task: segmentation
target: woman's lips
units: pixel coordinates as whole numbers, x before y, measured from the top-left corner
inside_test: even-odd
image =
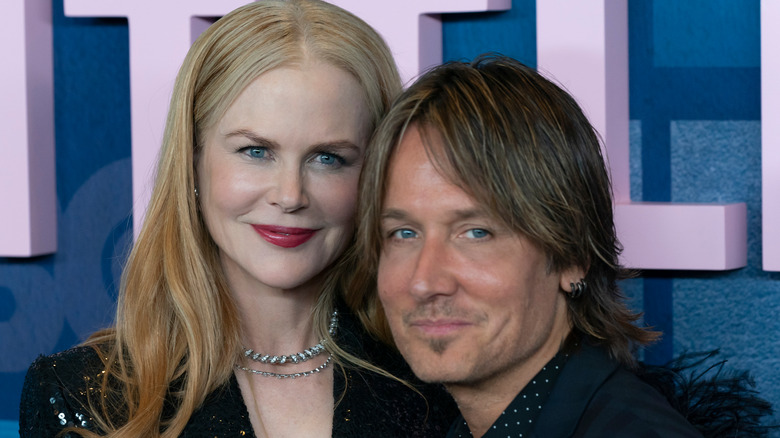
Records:
[[[306,242],[314,236],[318,230],[303,228],[296,228],[268,225],[252,225],[256,232],[269,243],[285,248],[291,248],[299,246]]]

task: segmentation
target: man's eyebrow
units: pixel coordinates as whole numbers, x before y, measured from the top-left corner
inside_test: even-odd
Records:
[[[490,218],[491,216],[485,209],[481,208],[468,208],[470,209],[455,210],[452,215],[455,220],[465,220],[477,218]]]
[[[401,220],[405,219],[409,216],[405,211],[398,209],[384,209],[381,213],[380,220]]]
[[[317,143],[313,145],[312,149],[338,149],[345,150],[345,149],[358,151],[361,149],[352,142],[347,140],[340,140],[337,141]]]
[[[450,219],[452,222],[477,218],[490,218],[492,217],[484,208],[469,208],[465,209],[454,210],[450,214],[451,218]],[[404,220],[408,219],[410,215],[404,210],[392,208],[383,210],[380,217],[381,220]]]

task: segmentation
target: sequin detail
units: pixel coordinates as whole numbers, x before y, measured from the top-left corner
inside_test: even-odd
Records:
[[[58,426],[62,428],[70,427],[90,429],[92,424],[93,420],[86,412],[88,411],[82,407],[74,407],[66,400],[61,391],[61,388],[55,388],[53,393],[48,395],[48,410],[51,420]],[[85,387],[78,392],[86,398],[86,393],[90,392],[93,397],[97,394],[91,386],[89,377],[84,377]],[[55,369],[54,364],[51,369]]]
[[[332,436],[336,438],[365,437],[368,429],[372,438],[426,438],[434,436],[443,436],[457,412],[453,401],[439,385],[423,385],[416,381],[400,356],[374,341],[359,328],[359,323],[350,315],[342,313],[337,344],[353,354],[381,366],[388,371],[413,383],[428,400],[394,380],[370,372],[344,368],[339,364],[334,364],[334,400],[339,400],[334,412]],[[84,405],[88,403],[88,390],[90,399],[95,400],[100,396],[100,376],[103,369],[102,361],[92,348],[78,347],[56,355],[38,358],[28,371],[25,381],[20,409],[20,426],[21,438],[53,437],[63,430],[58,414],[63,413],[66,426],[70,422],[76,427],[81,427],[79,421],[87,421],[86,428],[99,434],[104,434],[87,415]],[[225,384],[211,393],[200,408],[194,412],[179,438],[230,437],[255,437],[236,377],[232,375]],[[163,416],[170,416],[175,406],[173,402],[167,405]],[[120,425],[122,418],[111,418]]]

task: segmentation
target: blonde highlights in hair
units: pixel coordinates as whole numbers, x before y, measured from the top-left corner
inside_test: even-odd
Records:
[[[626,274],[617,259],[621,248],[616,236],[613,218],[611,186],[597,135],[573,97],[532,69],[510,58],[499,56],[481,56],[471,63],[455,62],[431,69],[402,94],[377,130],[366,160],[360,185],[359,220],[355,258],[358,266],[351,286],[353,307],[362,309],[361,318],[377,336],[388,339],[389,333],[376,292],[376,271],[382,248],[381,219],[384,197],[387,191],[389,160],[411,123],[419,128],[429,155],[442,174],[484,206],[495,218],[531,241],[547,255],[551,272],[574,266],[584,269],[588,292],[577,300],[567,299],[569,317],[575,335],[586,335],[602,344],[613,357],[628,365],[634,364],[632,347],[654,341],[658,334],[633,324],[639,317],[627,308],[616,282]]]
[[[373,130],[400,89],[400,80],[388,46],[370,26],[347,11],[318,0],[264,0],[240,7],[211,25],[192,45],[177,76],[169,110],[153,193],[140,234],[128,258],[121,284],[114,327],[95,334],[86,342],[97,350],[106,366],[101,400],[92,400],[92,413],[99,428],[114,437],[177,437],[206,396],[229,380],[240,349],[240,327],[238,313],[222,273],[217,248],[203,222],[197,207],[195,167],[201,146],[198,141],[204,131],[217,122],[246,85],[265,72],[311,58],[332,64],[354,76],[363,88]],[[333,267],[313,313],[318,336],[325,339],[342,271]],[[335,356],[348,362],[362,363],[337,349]],[[171,416],[163,418],[166,402],[176,406]],[[78,429],[73,431],[89,436],[95,435]]]

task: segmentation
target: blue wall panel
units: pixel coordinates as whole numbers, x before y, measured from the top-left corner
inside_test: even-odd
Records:
[[[652,3],[654,60],[655,67],[760,67],[760,47],[754,43],[759,39],[760,24],[759,1],[729,0],[654,0]]]
[[[39,354],[49,354],[72,346],[97,329],[109,325],[112,320],[120,269],[131,239],[130,118],[128,30],[126,20],[64,18],[62,0],[53,0],[53,35],[55,102],[55,140],[58,208],[58,251],[54,255],[25,259],[0,259],[0,366],[0,418],[15,420],[18,416],[19,397],[26,367]]]
[[[634,308],[646,311],[645,321],[666,331],[663,341],[646,352],[644,359],[660,363],[683,351],[721,348],[730,365],[751,370],[764,396],[780,407],[779,343],[780,274],[762,272],[760,256],[760,139],[759,0],[629,0],[630,91],[632,195],[633,200],[703,202],[746,202],[748,206],[749,248],[747,268],[726,272],[644,272],[642,277],[623,284]],[[127,24],[122,20],[64,18],[61,0],[53,0],[54,16],[56,162],[59,211],[59,250],[55,255],[30,259],[0,259],[0,415],[0,419],[17,420],[20,388],[26,367],[37,355],[55,352],[77,343],[94,330],[111,322],[121,265],[131,238],[130,131]],[[444,60],[469,59],[480,53],[492,51],[510,55],[535,66],[535,0],[514,0],[511,12],[444,15]]]

